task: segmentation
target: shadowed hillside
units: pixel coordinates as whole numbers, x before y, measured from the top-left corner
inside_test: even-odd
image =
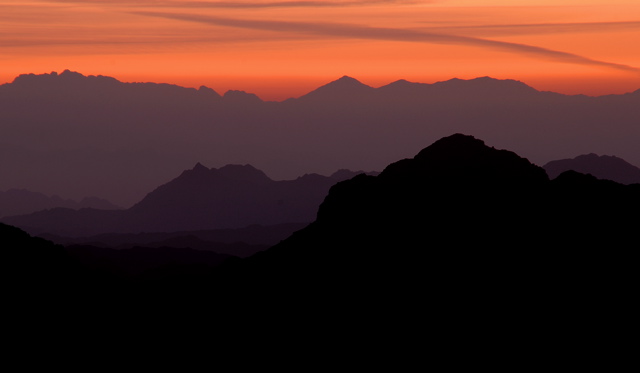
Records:
[[[411,158],[394,162],[378,176],[361,174],[333,185],[320,207],[315,221],[280,243],[247,259],[220,258],[208,252],[194,262],[193,250],[146,249],[118,252],[97,248],[67,247],[77,259],[73,287],[64,289],[72,295],[62,309],[72,309],[88,299],[99,299],[99,309],[88,316],[122,314],[127,324],[136,327],[140,320],[154,320],[150,323],[164,334],[168,325],[184,330],[186,324],[199,334],[206,327],[216,331],[233,315],[233,330],[240,326],[273,328],[270,333],[296,332],[296,341],[331,337],[339,347],[349,351],[355,343],[377,353],[416,350],[416,339],[404,337],[408,334],[433,336],[445,355],[455,357],[461,335],[475,352],[493,349],[487,340],[509,341],[510,357],[541,344],[565,354],[567,340],[572,346],[587,345],[614,334],[609,330],[623,330],[635,314],[633,293],[637,282],[637,235],[640,185],[624,185],[569,171],[550,181],[543,169],[510,151],[497,150],[472,137],[458,134],[437,141]],[[168,265],[150,269],[147,264],[169,259]],[[184,259],[183,266],[171,262],[177,256]],[[137,310],[139,316],[131,320],[129,310]],[[25,233],[6,227],[18,236],[25,237]],[[548,340],[555,335],[564,336],[558,340]]]
[[[18,215],[28,214],[42,210],[61,207],[60,208],[78,209],[87,208],[110,210],[120,209],[119,207],[112,204],[108,201],[97,197],[85,197],[79,202],[68,199],[63,199],[57,196],[47,196],[43,194],[22,189],[11,189],[0,193],[0,217]]]
[[[236,228],[242,228],[256,224],[265,226],[289,223],[309,223],[315,219],[318,207],[332,185],[361,173],[342,169],[327,177],[316,174],[306,174],[294,180],[274,181],[251,165],[227,165],[218,169],[210,169],[198,163],[193,169],[184,171],[176,178],[152,191],[142,200],[127,210],[110,211],[86,208],[78,210],[63,208],[54,208],[26,215],[3,217],[2,222],[20,227],[34,235],[51,234],[61,236],[76,237],[113,233],[170,232]]]
[[[10,226],[0,223],[0,239],[3,257],[2,264],[4,274],[9,274],[9,278],[14,278],[16,285],[28,283],[34,278],[47,280],[41,284],[45,286],[47,281],[57,282],[56,280],[64,277],[64,273],[67,259],[62,246],[56,245],[51,242],[41,238],[33,237],[18,228]]]
[[[85,237],[64,237],[43,233],[40,237],[65,246],[90,246],[122,250],[134,247],[161,247],[188,248],[232,255],[240,257],[246,257],[271,247],[289,236],[296,231],[308,225],[304,223],[290,223],[271,226],[252,225],[247,227],[235,229],[202,230],[198,231],[157,232],[129,234],[106,233],[100,235]]]
[[[638,215],[627,213],[640,209],[640,185],[624,185],[569,170],[551,181],[543,169],[510,151],[496,149],[471,136],[456,134],[439,140],[409,159],[404,159],[389,165],[377,176],[362,174],[333,185],[319,208],[315,221],[269,249],[242,260],[234,260],[220,271],[203,274],[208,280],[199,281],[198,289],[214,282],[220,292],[229,294],[267,291],[271,294],[288,297],[304,289],[305,297],[347,297],[357,286],[359,295],[366,297],[404,297],[433,281],[443,286],[432,291],[450,290],[474,292],[486,286],[494,296],[519,288],[530,289],[541,287],[553,294],[557,291],[553,286],[563,286],[577,278],[586,283],[613,282],[621,284],[631,283],[635,264],[633,247],[637,240]],[[268,183],[268,178],[253,168],[227,170],[237,173],[237,179]],[[199,166],[180,177],[189,185],[192,179],[217,175],[216,171]]]
[[[550,182],[544,170],[512,152],[489,147],[474,137],[457,134],[437,141],[413,157],[390,164],[378,177],[362,175],[334,185],[320,208],[317,220],[285,241],[230,268],[227,275],[235,281],[260,278],[261,286],[286,293],[300,291],[330,297],[338,296],[350,305],[352,293],[372,303],[384,299],[408,306],[417,294],[425,293],[447,298],[457,294],[471,302],[503,302],[509,295],[561,297],[565,289],[572,288],[572,296],[585,297],[596,286],[616,286],[614,293],[624,292],[635,276],[635,254],[633,248],[637,241],[638,215],[627,212],[640,210],[640,185],[627,186],[569,171]]]

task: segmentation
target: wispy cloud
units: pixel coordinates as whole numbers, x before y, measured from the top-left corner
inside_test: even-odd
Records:
[[[547,23],[525,24],[484,25],[466,26],[448,26],[444,27],[438,26],[423,29],[423,30],[433,32],[452,32],[458,34],[467,34],[488,36],[527,35],[550,34],[575,33],[598,33],[614,31],[640,29],[640,21],[620,21],[616,22],[596,22],[574,23]]]
[[[583,65],[603,67],[636,73],[640,73],[640,69],[632,66],[597,60],[574,54],[525,44],[506,42],[473,37],[406,29],[375,27],[351,24],[335,23],[276,21],[268,20],[250,20],[180,13],[169,13],[145,11],[137,11],[130,13],[145,16],[156,17],[221,26],[267,31],[293,33],[301,33],[311,35],[321,35],[326,37],[396,41],[473,46],[505,51],[555,61]]]
[[[116,35],[105,35],[89,33],[80,37],[74,37],[67,34],[60,36],[56,35],[50,36],[16,35],[9,38],[0,38],[0,48],[10,48],[29,49],[33,47],[45,47],[50,48],[64,46],[80,46],[84,48],[75,52],[79,54],[90,54],[100,51],[106,53],[122,53],[126,47],[131,47],[136,49],[126,49],[127,52],[158,52],[170,46],[172,51],[178,49],[187,50],[199,44],[220,44],[249,42],[250,43],[271,41],[275,38],[265,35],[226,35],[222,36],[200,35],[160,35],[154,34],[130,36]],[[303,38],[295,35],[284,35],[277,40],[297,41]],[[103,46],[117,46],[121,48],[117,50],[104,49]],[[140,48],[150,47],[144,51]]]
[[[431,3],[437,0],[428,1],[394,0],[348,0],[344,1],[340,0],[330,1],[170,1],[155,1],[151,0],[134,2],[128,1],[86,0],[49,0],[49,2],[58,3],[88,4],[138,8],[144,8],[148,7],[157,8],[218,8],[235,9],[268,8],[297,8],[330,7],[343,7],[366,6],[385,4],[394,4],[399,5]]]

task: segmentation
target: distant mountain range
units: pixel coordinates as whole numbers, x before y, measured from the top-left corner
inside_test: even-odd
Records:
[[[69,199],[64,199],[57,196],[48,196],[41,193],[33,192],[23,189],[11,189],[0,193],[0,217],[33,213],[42,210],[61,207],[62,208],[75,209],[90,208],[108,210],[115,210],[121,208],[106,200],[96,197],[85,197],[79,202]]]
[[[566,171],[571,170],[586,174],[590,174],[600,179],[612,180],[624,184],[640,183],[640,168],[632,165],[619,157],[603,155],[601,156],[591,153],[585,155],[581,155],[572,159],[564,159],[549,162],[543,166],[550,178],[554,178]]]
[[[291,179],[306,172],[328,174],[339,168],[378,170],[397,159],[406,158],[419,151],[425,143],[455,132],[467,133],[482,138],[493,146],[512,149],[537,164],[587,153],[614,154],[633,164],[640,165],[640,125],[640,90],[627,94],[596,97],[570,96],[536,90],[520,82],[486,77],[469,80],[453,79],[432,84],[415,83],[402,80],[377,88],[369,87],[350,77],[343,77],[300,97],[278,102],[264,102],[254,95],[240,91],[230,91],[222,95],[206,87],[195,89],[165,84],[143,83],[123,83],[106,76],[84,76],[76,72],[66,71],[59,74],[21,75],[11,83],[0,85],[0,171],[0,190],[21,187],[51,195],[65,195],[78,200],[87,195],[98,195],[126,208],[141,200],[149,190],[168,181],[176,174],[199,161],[219,167],[226,164],[252,164],[276,180]]]
[[[46,233],[69,237],[77,237],[111,233],[173,232],[246,227],[252,225],[272,225],[288,223],[309,223],[315,219],[317,209],[332,185],[361,173],[342,169],[328,177],[315,174],[306,174],[294,180],[274,181],[251,165],[227,165],[218,169],[210,169],[199,163],[192,169],[184,171],[180,176],[150,192],[146,197],[129,209],[113,211],[84,208],[80,210],[64,208],[54,208],[26,215],[11,216],[0,219],[5,223],[17,226],[31,233],[40,235]]]

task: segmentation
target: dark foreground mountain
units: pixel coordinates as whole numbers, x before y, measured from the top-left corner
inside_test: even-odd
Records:
[[[50,234],[43,234],[39,236],[63,246],[89,246],[121,250],[136,247],[154,248],[159,247],[187,248],[213,252],[241,257],[246,257],[273,246],[291,235],[291,234],[307,225],[303,223],[290,223],[271,226],[252,225],[247,227],[235,229],[202,230],[196,231],[158,232],[127,234],[110,233],[86,237],[63,237]]]
[[[637,252],[640,200],[640,185],[624,185],[569,171],[550,181],[543,169],[512,152],[488,147],[473,137],[458,134],[439,140],[413,157],[389,165],[379,176],[360,175],[334,185],[320,207],[315,221],[274,247],[245,259],[228,259],[219,266],[192,274],[176,271],[138,281],[134,278],[113,294],[92,284],[90,276],[79,276],[74,283],[87,289],[78,299],[100,298],[100,316],[108,309],[114,314],[141,308],[134,320],[146,322],[166,333],[169,324],[201,334],[205,329],[219,334],[224,321],[241,319],[230,324],[237,334],[239,326],[268,327],[268,336],[286,334],[299,344],[330,340],[333,347],[350,351],[355,344],[397,366],[399,357],[408,354],[401,362],[422,362],[424,347],[455,362],[462,350],[476,362],[498,347],[500,359],[550,359],[549,348],[565,356],[604,340],[615,341],[635,315],[633,295],[637,281]],[[626,351],[624,344],[615,344],[617,351]],[[315,359],[326,353],[310,353]]]
[[[73,210],[61,208],[51,209],[27,215],[1,218],[3,222],[22,228],[32,234],[40,235],[45,233],[69,237],[79,237],[115,233],[170,232],[235,228],[241,228],[256,224],[266,226],[289,223],[309,223],[315,219],[318,207],[332,185],[361,173],[347,170],[339,170],[329,177],[316,174],[306,174],[294,180],[275,181],[266,176],[263,172],[249,165],[227,165],[219,169],[203,167],[199,162],[193,169],[184,171],[180,176],[149,193],[143,200],[127,210],[111,211],[92,209]]]
[[[357,293],[377,297],[406,297],[424,291],[437,292],[443,290],[474,294],[484,289],[483,297],[502,296],[508,293],[542,287],[551,294],[558,294],[558,287],[567,286],[577,278],[586,284],[617,282],[624,289],[634,275],[639,215],[631,212],[640,210],[640,185],[627,186],[574,172],[566,172],[550,182],[544,170],[511,152],[488,147],[481,141],[469,136],[455,135],[439,140],[412,158],[391,164],[377,177],[361,175],[332,187],[328,196],[320,207],[316,221],[280,244],[247,260],[232,272],[261,279],[261,283],[286,288],[292,277],[305,284],[307,291],[331,288],[331,293],[349,294],[348,286],[358,287]],[[588,287],[580,287],[573,292],[587,291]]]
[[[601,340],[621,340],[621,331],[636,318],[631,295],[638,280],[638,229],[640,222],[640,185],[628,186],[569,171],[550,181],[543,169],[511,152],[488,147],[471,136],[454,135],[435,142],[412,158],[391,164],[377,177],[361,175],[333,186],[320,208],[317,220],[279,244],[242,261],[228,262],[213,277],[219,289],[231,289],[231,296],[241,294],[258,304],[287,305],[276,308],[288,315],[299,312],[294,325],[308,325],[311,318],[318,327],[307,327],[314,333],[349,337],[338,345],[350,346],[354,340],[379,354],[412,351],[416,339],[405,339],[406,334],[424,337],[439,357],[446,356],[446,361],[459,361],[461,353],[474,357],[474,363],[490,356],[510,366],[529,359],[539,362],[593,349],[630,353],[624,342],[606,346]],[[548,348],[564,352],[559,356],[547,352]],[[500,349],[499,358],[492,354],[495,348]],[[409,360],[422,355],[417,351]]]
[[[26,297],[35,290],[43,289],[50,290],[62,285],[67,277],[68,271],[71,266],[69,259],[64,251],[63,247],[41,238],[32,237],[20,229],[0,223],[0,244],[2,259],[2,272],[6,279],[10,280],[9,285],[5,290],[11,293],[18,294],[23,290],[27,292]],[[37,295],[42,295],[39,291]]]
[[[183,282],[185,278],[190,280],[209,274],[211,270],[233,255],[182,247],[172,247],[168,245],[155,245],[155,247],[135,246],[120,250],[88,245],[75,245],[61,246],[44,239],[31,236],[18,228],[0,223],[0,239],[3,255],[3,273],[11,284],[7,291],[21,298],[37,300],[41,297],[53,297],[60,296],[62,300],[69,301],[65,296],[70,294],[76,296],[88,291],[96,292],[95,297],[102,297],[101,291],[106,291],[110,294],[115,291],[127,296],[132,284],[151,283],[156,280],[168,279]]]
[[[600,179],[612,180],[619,183],[626,184],[640,183],[640,168],[633,165],[618,157],[605,155],[599,156],[593,153],[581,155],[572,159],[564,159],[549,162],[543,166],[550,178],[555,178],[562,173],[566,171],[571,170],[586,174],[590,174]]]
[[[28,214],[42,210],[56,208],[80,209],[85,208],[89,208],[107,210],[121,209],[108,201],[97,197],[85,197],[79,202],[69,199],[64,199],[57,196],[48,196],[41,193],[34,192],[23,189],[11,189],[0,193],[0,217],[18,215]]]
[[[636,261],[631,259],[637,240],[638,214],[628,214],[640,208],[640,185],[624,185],[575,172],[565,172],[551,182],[543,169],[509,151],[487,147],[481,140],[458,134],[439,140],[410,159],[405,159],[389,165],[378,177],[362,174],[334,185],[320,207],[314,222],[268,250],[226,266],[210,275],[219,291],[249,289],[289,294],[302,289],[309,296],[347,296],[358,287],[357,293],[364,296],[403,296],[425,286],[425,281],[445,282],[444,288],[461,286],[470,291],[479,287],[488,287],[493,292],[511,291],[514,287],[555,286],[579,277],[586,281],[620,281],[622,288],[632,274],[630,268]],[[207,287],[210,283],[205,281],[197,285]]]

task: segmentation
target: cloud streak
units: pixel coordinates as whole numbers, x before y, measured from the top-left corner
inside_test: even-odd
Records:
[[[384,0],[324,1],[266,1],[262,2],[250,1],[249,2],[237,1],[230,2],[226,1],[140,1],[133,3],[129,1],[82,0],[49,0],[49,2],[58,3],[87,4],[124,7],[139,8],[190,8],[249,9],[272,8],[318,8],[367,6],[383,4],[391,5],[395,4],[399,5],[431,3],[436,1]]]
[[[170,13],[143,11],[137,11],[129,13],[144,16],[155,17],[213,25],[275,32],[296,33],[329,37],[389,41],[394,41],[473,46],[503,51],[560,62],[589,66],[602,67],[640,74],[640,69],[632,66],[597,60],[575,54],[524,44],[491,40],[473,37],[406,29],[376,27],[338,23],[300,22],[261,20],[251,20],[181,13]]]
[[[272,37],[267,36],[227,35],[218,37],[209,35],[186,35],[182,36],[168,35],[138,35],[134,36],[98,35],[87,34],[84,38],[79,37],[33,36],[29,35],[9,38],[0,38],[0,48],[13,48],[28,49],[32,47],[44,47],[49,48],[69,46],[81,46],[86,47],[75,52],[80,54],[95,53],[97,49],[106,53],[115,54],[122,53],[124,50],[112,50],[100,49],[104,46],[119,46],[123,47],[130,46],[137,48],[135,52],[143,52],[138,48],[146,46],[159,47],[156,51],[162,51],[162,46],[171,46],[173,51],[177,48],[188,49],[191,45],[216,43],[223,44],[229,43],[258,42],[274,41]],[[299,36],[284,36],[278,40],[296,41],[303,38]]]
[[[620,21],[616,22],[596,22],[574,23],[553,23],[519,24],[489,25],[463,26],[453,26],[443,27],[437,26],[424,29],[433,32],[441,32],[470,33],[474,35],[494,36],[515,35],[529,35],[548,34],[601,32],[640,29],[640,21]]]

